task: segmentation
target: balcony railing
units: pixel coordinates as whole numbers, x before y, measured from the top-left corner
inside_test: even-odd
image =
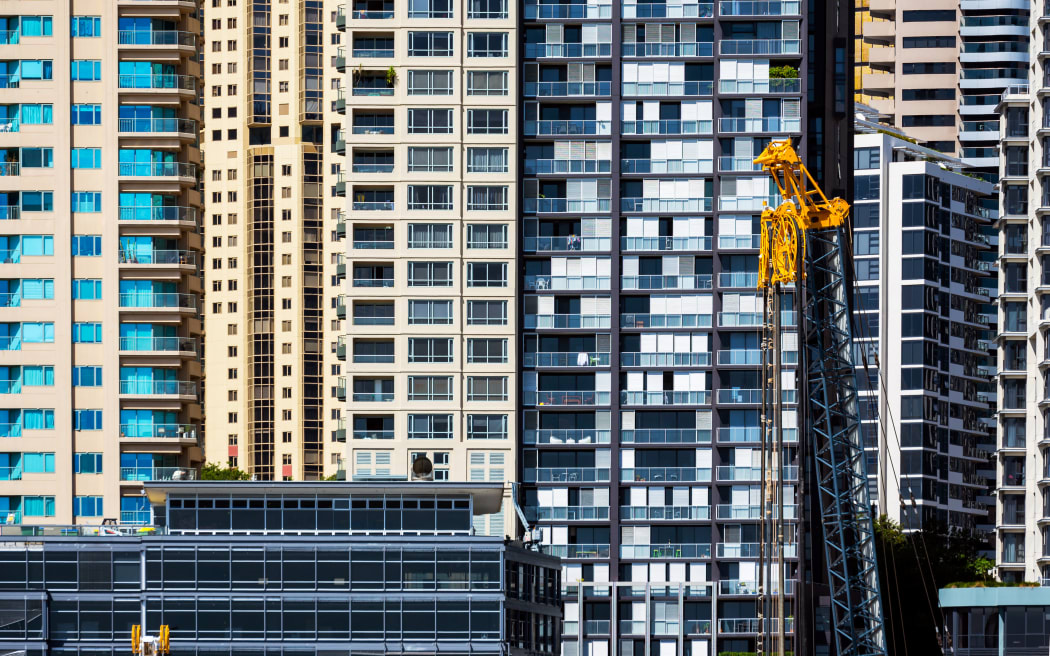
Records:
[[[622,82],[622,95],[627,96],[702,96],[713,95],[713,81],[684,81],[676,82],[671,81],[667,82]]]
[[[711,134],[713,130],[713,120],[690,120],[666,119],[664,120],[645,120],[621,121],[621,134],[626,135],[637,135],[660,134],[676,135],[681,134]]]
[[[118,175],[122,177],[176,177],[195,178],[197,173],[197,165],[192,163],[172,162],[119,162],[118,167]]]
[[[525,58],[582,58],[611,57],[611,43],[526,43],[525,48]]]
[[[762,166],[755,163],[751,157],[738,157],[726,155],[719,157],[719,163],[718,167],[719,171],[738,172],[757,172],[762,171]]]
[[[197,306],[196,301],[196,295],[179,293],[155,293],[146,292],[142,293],[123,293],[119,295],[119,308],[133,308],[150,309],[154,308],[173,309],[184,309],[195,310]]]
[[[710,467],[705,468],[683,467],[637,467],[633,468],[624,468],[620,470],[620,482],[711,482],[712,471]]]
[[[529,174],[576,174],[607,173],[611,172],[611,160],[585,159],[526,159],[524,163],[524,173]]]
[[[168,396],[197,396],[197,386],[195,382],[172,380],[120,380],[119,391],[121,395]]]
[[[524,132],[526,136],[564,136],[587,135],[611,135],[611,121],[605,120],[535,120],[533,121],[525,121]]]
[[[622,443],[639,444],[707,444],[711,442],[711,429],[686,429],[622,429],[620,439]]]
[[[640,3],[638,4],[625,4],[621,5],[622,18],[713,18],[713,3]]]
[[[580,391],[524,391],[523,396],[523,404],[529,406],[537,406],[546,405],[550,406],[609,405],[610,401],[610,392],[604,391],[584,390]]]
[[[764,517],[764,510],[762,506],[756,505],[720,504],[716,507],[716,519],[738,520],[757,519]],[[797,506],[792,504],[784,505],[784,519],[791,520],[797,519]],[[774,506],[773,513],[774,517],[779,514]]]
[[[119,251],[119,263],[124,264],[159,265],[174,265],[197,266],[197,251],[177,249],[167,250],[149,250],[131,249]]]
[[[691,290],[712,288],[712,276],[708,274],[692,274],[688,275],[653,275],[621,276],[621,290],[674,290],[687,289]]]
[[[609,328],[611,324],[611,319],[610,315],[574,314],[559,314],[547,315],[525,314],[525,328],[530,329],[557,328]]]
[[[554,545],[542,544],[541,547],[543,553],[563,558],[577,559],[586,558],[609,558],[610,554],[610,544],[578,544]]]
[[[620,327],[629,328],[670,327],[674,328],[683,327],[712,327],[712,315],[708,314],[657,314],[625,313],[620,315]]]
[[[523,211],[527,213],[577,213],[610,212],[610,199],[578,199],[556,198],[531,198],[525,197],[523,201]]]
[[[801,132],[801,120],[797,118],[775,117],[761,117],[757,118],[719,118],[719,132],[726,133]]]
[[[183,337],[176,336],[172,337],[119,337],[119,351],[172,352],[196,352],[196,340],[191,337]]]
[[[180,467],[121,467],[120,472],[120,480],[125,481],[159,481],[182,480],[195,480],[197,477],[196,469]]]
[[[593,290],[610,290],[610,278],[606,276],[564,276],[542,275],[526,275],[524,280],[525,290],[576,290],[580,291]]]
[[[763,472],[762,467],[719,466],[716,469],[716,481],[748,481],[761,480],[763,476]],[[790,481],[798,480],[798,465],[786,465],[784,468],[784,481]]]
[[[719,428],[717,436],[719,442],[728,443],[756,443],[762,440],[761,428],[756,426],[732,426]],[[790,443],[796,443],[798,439],[798,428],[784,428],[782,431],[784,441]]]
[[[797,0],[722,0],[719,4],[719,13],[723,16],[792,16],[801,14],[801,2]]]
[[[719,287],[749,288],[755,288],[758,283],[758,272],[724,272],[719,274]]]
[[[119,221],[146,221],[197,222],[199,210],[195,207],[175,206],[130,206],[118,208],[118,217]]]
[[[622,390],[620,402],[626,405],[644,405],[655,406],[678,405],[705,405],[710,404],[711,391],[638,391]]]
[[[168,30],[118,30],[118,45],[149,45],[172,46],[182,46],[192,48],[197,48],[197,35],[191,32]]]
[[[723,55],[755,55],[800,54],[800,40],[796,39],[721,39],[719,52]]]
[[[524,86],[524,96],[529,97],[562,97],[583,96],[603,97],[611,95],[611,81],[578,82],[558,81],[550,81],[548,82],[526,82]]]
[[[390,440],[395,439],[395,430],[371,430],[361,429],[361,430],[352,430],[352,439],[371,440]]]
[[[621,211],[628,212],[645,212],[650,213],[669,212],[673,213],[684,212],[710,212],[712,204],[711,198],[660,198],[626,197],[621,199]]]
[[[602,429],[525,429],[522,440],[526,444],[608,444],[611,440],[611,431]]]
[[[631,559],[699,558],[711,558],[711,544],[701,544],[679,543],[677,544],[647,545],[620,545],[620,557]]]
[[[731,579],[721,579],[719,582],[719,590],[720,594],[729,595],[753,595],[758,594],[759,590],[758,582],[753,580]],[[789,595],[794,594],[794,580],[789,579],[785,581],[784,592]],[[770,590],[775,593],[779,587],[778,581],[774,580],[769,583]]]
[[[754,558],[760,556],[760,549],[761,545],[758,543],[731,543],[723,542],[718,545],[716,553],[719,558]],[[797,549],[797,544],[785,544],[783,551],[785,558],[792,558],[796,557]]]
[[[718,620],[719,633],[757,633],[762,625],[761,622],[766,622],[766,631],[776,632],[779,627],[779,620],[776,618],[769,618],[764,620],[756,618],[723,618]],[[785,623],[785,633],[794,633],[794,623],[793,618],[786,618]]]
[[[197,121],[184,118],[118,118],[118,132],[125,133],[177,133],[197,135],[198,131]]]
[[[196,77],[187,75],[167,74],[118,74],[118,89],[144,89],[165,90],[196,91]]]
[[[610,366],[610,353],[605,352],[523,352],[523,366],[528,367],[595,367]]]
[[[711,362],[711,354],[707,352],[681,352],[659,353],[627,352],[621,352],[620,366],[665,367],[692,366],[709,366]]]
[[[121,438],[143,439],[190,439],[194,441],[197,437],[196,426],[187,424],[144,424],[121,424],[119,428]]]
[[[363,403],[380,403],[393,402],[394,398],[394,392],[354,392],[352,395],[352,401]]]
[[[577,506],[542,506],[530,508],[526,511],[527,516],[532,520],[548,521],[552,520],[559,521],[588,521],[599,520],[603,521],[609,519],[609,507]]]
[[[710,251],[712,246],[712,238],[705,236],[677,237],[669,236],[649,237],[627,236],[621,238],[621,249],[633,251]]]
[[[0,177],[9,177],[18,176],[20,173],[20,166],[19,162],[12,162],[0,162]]]
[[[719,86],[720,93],[730,94],[773,93],[802,93],[801,78],[771,78],[769,79],[742,79],[738,80],[728,79],[721,79]]]
[[[610,482],[610,472],[608,468],[588,467],[560,468],[546,468],[524,467],[524,478],[526,482]]]
[[[763,389],[723,389],[718,390],[717,400],[719,404],[760,404],[762,400]],[[797,390],[782,390],[782,401],[785,403],[797,403]]]
[[[611,245],[610,237],[581,237],[577,235],[571,236],[556,236],[524,237],[523,250],[527,252],[550,252],[573,251],[587,252],[608,251]]]
[[[711,519],[710,506],[620,506],[620,520],[707,520]]]
[[[623,57],[708,57],[713,56],[713,42],[683,42],[679,43],[673,42],[636,42],[634,43],[622,43],[621,52]]]
[[[713,168],[712,159],[675,159],[671,160],[663,159],[639,158],[637,159],[621,159],[621,173],[690,173],[694,174],[711,173]]]

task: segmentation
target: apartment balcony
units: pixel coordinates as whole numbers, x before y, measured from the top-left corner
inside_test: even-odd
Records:
[[[199,222],[200,211],[197,207],[183,206],[128,206],[118,208],[118,221],[122,223],[135,223],[153,221],[163,224],[178,224],[185,227],[195,227]]]
[[[371,278],[353,277],[351,285],[356,288],[379,288],[384,289],[393,288],[395,282],[393,277]],[[424,286],[422,285],[414,285],[417,286]]]
[[[523,469],[525,482],[581,483],[610,482],[610,472],[608,468],[588,467],[548,468],[526,467]]]
[[[726,55],[800,55],[800,40],[796,39],[722,39],[719,43],[719,54]]]
[[[188,271],[196,271],[198,262],[197,251],[183,249],[155,250],[129,249],[131,250],[120,250],[118,254],[118,263],[122,268],[137,269],[146,269],[175,267],[184,269]]]
[[[758,272],[726,272],[719,274],[718,282],[720,288],[744,288],[753,289],[757,287],[758,283]]]
[[[763,389],[733,389],[718,389],[717,401],[720,405],[747,404],[762,404]],[[797,390],[782,390],[782,401],[785,403],[797,403]]]
[[[712,18],[714,9],[713,3],[654,3],[650,4],[622,4],[621,9],[621,18]]]
[[[118,304],[123,312],[137,312],[174,311],[196,313],[197,309],[197,298],[195,294],[177,293],[123,293],[119,295]]]
[[[532,291],[536,290],[545,291],[549,290],[556,291],[586,291],[593,290],[610,291],[610,276],[564,276],[542,275],[525,275],[524,280],[525,289]]]
[[[625,291],[648,290],[705,290],[712,289],[712,276],[708,274],[692,274],[688,275],[653,275],[621,276],[621,289]]]
[[[611,173],[611,160],[585,159],[524,159],[524,173],[530,175],[555,174],[580,174]]]
[[[677,352],[663,353],[641,352],[622,352],[620,358],[620,366],[625,367],[645,367],[649,368],[656,367],[686,367],[711,366],[711,352]]]
[[[620,328],[671,328],[694,327],[712,327],[712,314],[663,314],[641,313],[622,313],[620,317]]]
[[[197,470],[187,467],[120,467],[120,480],[139,482],[185,480],[197,480]]]
[[[622,429],[620,435],[620,442],[626,444],[711,444],[711,429]]]
[[[393,84],[383,84],[369,85],[355,83],[352,89],[352,95],[360,97],[392,97],[395,90]]]
[[[357,440],[393,440],[396,436],[393,430],[361,430],[352,430],[352,439]]]
[[[675,174],[679,173],[694,174],[708,174],[713,172],[713,162],[709,159],[670,160],[662,159],[621,159],[621,173],[628,174]]]
[[[766,17],[797,16],[801,15],[801,2],[797,0],[724,0],[719,3],[719,15],[724,16],[755,17]]]
[[[197,92],[197,77],[185,75],[156,73],[158,74],[118,74],[118,89],[125,93],[133,92],[152,93],[168,93],[175,92],[190,97],[195,97]]]
[[[121,353],[127,355],[154,355],[163,354],[167,355],[174,354],[188,358],[197,356],[197,338],[189,337],[131,337],[121,336],[118,341],[118,348]]]
[[[626,57],[713,57],[713,42],[707,42],[641,42],[621,43],[621,56]]]
[[[594,406],[606,406],[610,404],[610,391],[583,390],[579,391],[530,391],[526,390],[523,394],[523,405],[530,406],[579,406],[583,405]]]
[[[680,626],[679,621],[665,620],[653,620],[649,622],[642,620],[619,620],[620,635],[646,635],[648,626],[648,633],[654,636],[674,636],[678,634]],[[681,626],[681,632],[685,635],[711,635],[712,629],[712,620],[684,620]],[[706,596],[710,594],[706,587],[692,586],[687,586],[685,593],[689,597]],[[664,594],[655,592],[655,587],[653,594]]]
[[[344,361],[346,360],[347,350],[347,345],[348,335],[339,335],[337,339],[337,347],[336,351],[337,359]]]
[[[762,327],[764,322],[762,313],[742,312],[720,312],[718,323],[719,327]],[[783,327],[788,327],[797,325],[797,313],[792,311],[781,310],[781,323]]]
[[[571,213],[575,214],[582,213],[606,213],[610,211],[610,199],[578,199],[556,198],[531,198],[525,197],[523,201],[523,212],[528,213]]]
[[[719,118],[719,133],[747,133],[751,134],[764,133],[788,133],[801,132],[801,119],[780,117],[764,117],[760,118]]]
[[[565,81],[551,81],[547,82],[524,82],[524,97],[607,97],[611,95],[611,81],[603,81],[571,82]]]
[[[657,406],[675,406],[680,405],[689,406],[710,404],[711,395],[710,391],[641,391],[621,390],[620,401],[622,405]]]
[[[196,382],[175,380],[121,380],[119,386],[119,395],[126,397],[137,397],[141,396],[158,397],[172,397],[187,400],[196,400],[198,387]]]
[[[172,424],[121,424],[119,428],[120,432],[119,438],[124,441],[146,440],[150,441],[163,440],[173,440],[183,442],[197,442],[197,426],[192,424]]]
[[[340,155],[345,155],[346,147],[345,140],[344,131],[340,129],[336,132],[335,139],[333,146],[334,152]]]
[[[611,56],[611,43],[526,43],[524,58],[529,59],[552,58],[595,58]]]
[[[716,554],[718,558],[758,558],[760,554],[761,543],[728,543],[722,542],[717,547]],[[797,544],[785,544],[783,548],[783,553],[786,558],[797,558]]]
[[[694,543],[672,543],[657,545],[620,545],[620,557],[627,559],[670,559],[693,558],[711,558],[711,545]]]
[[[668,81],[664,82],[622,82],[622,95],[626,97],[630,96],[637,97],[663,97],[672,96],[676,97],[709,96],[713,94],[713,81],[683,81],[677,82]]]
[[[568,444],[609,444],[611,440],[611,431],[602,429],[526,429],[523,434],[523,444],[553,444],[557,445]]]
[[[620,506],[620,520],[711,520],[711,506]]]
[[[764,516],[763,507],[759,505],[719,504],[716,508],[716,519],[723,520],[751,520],[760,519]],[[784,519],[789,520],[793,520],[798,519],[797,506],[793,504],[786,504],[784,507]],[[774,509],[773,516],[778,514]]]
[[[759,586],[758,582],[753,580],[733,579],[721,579],[719,582],[719,591],[720,595],[742,596],[750,596],[759,594]],[[784,592],[787,596],[794,594],[794,580],[790,579],[785,581]],[[775,593],[779,587],[778,582],[774,580],[769,582],[770,590]]]
[[[612,122],[607,120],[533,120],[524,122],[524,135],[529,136],[565,136],[598,135],[610,135]]]
[[[763,477],[763,471],[761,467],[719,466],[716,469],[716,480],[720,482],[747,481],[760,481]],[[798,466],[794,465],[786,465],[784,468],[784,481],[798,481]]]
[[[703,212],[711,212],[712,198],[697,198],[675,199],[635,197],[621,198],[621,211],[637,213],[666,213]]]
[[[594,5],[553,2],[538,2],[531,0],[524,5],[524,19],[529,20],[538,20],[572,18],[587,19],[612,19],[612,5]]]
[[[611,328],[611,319],[610,315],[587,314],[553,314],[549,315],[525,314],[525,329],[590,329]]]
[[[639,468],[621,468],[620,473],[620,482],[651,482],[655,483],[678,482],[710,482],[712,478],[712,471],[710,467],[704,468],[682,467],[647,467]]]
[[[708,135],[713,133],[713,120],[686,120],[668,119],[666,120],[645,120],[621,121],[621,134],[626,136],[635,135],[688,135],[692,134],[701,135]]]
[[[628,236],[620,238],[620,249],[627,251],[652,252],[679,251],[696,251],[703,252],[711,250],[712,238],[703,236],[683,237],[664,236],[654,237],[647,237]]]
[[[8,161],[6,162],[0,162],[0,177],[15,177],[20,175],[20,163],[16,161]]]
[[[197,35],[193,32],[170,30],[118,30],[118,50],[146,50],[152,52],[159,50],[177,49],[189,53],[196,53],[198,44]]]
[[[541,506],[525,510],[527,518],[531,521],[607,521],[609,517],[609,507],[578,506]]]
[[[334,108],[337,113],[344,116],[346,112],[346,101],[345,90],[343,87],[339,87],[336,91],[336,97],[334,101]]]
[[[761,626],[763,626],[762,622],[767,622],[765,631],[772,632],[777,632],[779,628],[779,620],[775,618],[771,618],[764,620],[756,618],[723,618],[718,620],[718,628],[720,634],[739,634],[758,633]],[[794,618],[786,618],[784,626],[785,628],[785,633],[794,634]]]
[[[610,353],[594,352],[523,352],[522,366],[533,368],[556,367],[606,367],[610,365]]]
[[[543,553],[565,559],[601,559],[610,557],[610,544],[578,544],[556,545],[542,544],[541,547]]]
[[[755,426],[731,426],[719,428],[717,436],[719,443],[758,443],[762,441],[762,428]],[[785,443],[798,443],[798,428],[782,428],[782,436]]]
[[[579,252],[606,252],[610,250],[612,240],[608,237],[582,237],[578,235],[570,236],[552,236],[524,237],[523,244],[523,251],[537,253],[574,251]]]
[[[151,137],[175,135],[182,139],[191,141],[197,139],[199,135],[198,121],[192,119],[180,118],[118,118],[118,132],[123,136]]]
[[[118,177],[134,179],[151,178],[149,179],[173,180],[186,185],[195,184],[197,179],[198,167],[195,163],[172,162],[119,162],[118,167]]]

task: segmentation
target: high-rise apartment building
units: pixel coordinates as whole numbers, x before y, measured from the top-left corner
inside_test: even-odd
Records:
[[[851,167],[840,160],[852,102],[849,65],[851,6],[842,3],[756,2],[590,2],[524,2],[522,214],[518,228],[522,253],[522,471],[526,515],[541,528],[545,549],[565,559],[566,607],[565,654],[710,654],[755,651],[760,624],[757,597],[759,543],[763,296],[756,288],[761,210],[781,201],[769,176],[752,162],[771,139],[792,138],[830,195],[844,195]],[[798,485],[797,314],[786,306],[783,324],[788,519],[798,518],[794,495]],[[789,521],[788,576],[798,576],[796,524]],[[789,599],[784,622],[811,608]],[[813,653],[806,642],[795,652]]]
[[[348,3],[344,34],[347,62],[346,240],[344,297],[339,302],[348,327],[340,349],[348,370],[340,385],[346,398],[347,472],[353,478],[406,474],[420,455],[430,458],[436,479],[511,482],[516,476],[515,446],[519,438],[516,409],[519,346],[516,342],[518,175],[518,13],[512,0],[353,0]],[[479,518],[478,531],[499,535],[515,532],[509,502],[501,513]],[[576,362],[578,349],[566,347],[551,357]],[[548,166],[569,164],[551,154],[543,163]]]
[[[1041,92],[1046,89],[1042,60],[1038,61],[1032,77],[1033,89],[1026,85],[1008,89],[999,106],[1001,121],[1000,218],[999,335],[998,386],[999,406],[996,475],[997,528],[996,557],[999,578],[1008,581],[1050,579],[1050,489],[1044,484],[1050,477],[1050,420],[1046,404],[1050,401],[1050,377],[1047,370],[1050,336],[1047,325],[1050,320],[1050,263],[1050,221],[1046,215],[1050,205],[1050,183],[1041,175],[1050,160],[1050,149],[1042,133],[1049,119]],[[1041,45],[1038,40],[1032,42],[1033,56]],[[1042,6],[1033,13],[1043,15]]]
[[[0,523],[99,523],[103,518],[138,524],[151,519],[141,481],[190,476],[201,455],[196,443],[201,412],[199,402],[200,220],[198,126],[197,6],[192,2],[123,0],[72,4],[56,2],[8,3],[2,21],[3,73],[0,78],[5,98],[0,108],[0,346],[3,354],[0,388]]]
[[[205,328],[208,336],[206,406],[206,460],[236,466],[262,480],[313,480],[335,473],[344,454],[341,444],[334,448],[341,408],[334,382],[341,366],[336,357],[336,342],[342,326],[335,303],[341,245],[336,238],[343,202],[338,184],[342,160],[341,116],[337,112],[342,77],[337,22],[339,2],[316,0],[210,0],[203,30],[205,121],[203,140],[207,155],[205,178]]]
[[[981,202],[994,191],[991,184],[960,173],[964,163],[907,141],[887,126],[858,120],[854,148],[855,191],[852,217],[855,278],[854,338],[863,435],[867,452],[872,498],[881,514],[885,514],[908,530],[940,526],[974,535],[988,515],[986,470],[992,441],[994,359],[989,352],[996,316],[993,300],[996,277],[992,219]]]

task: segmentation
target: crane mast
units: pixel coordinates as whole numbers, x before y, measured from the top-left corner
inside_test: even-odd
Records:
[[[817,540],[822,541],[830,601],[832,642],[839,656],[886,656],[886,647],[865,459],[859,432],[856,382],[851,353],[849,255],[844,251],[849,205],[841,198],[828,199],[803,165],[789,140],[772,142],[754,161],[772,176],[785,202],[762,211],[758,288],[764,291],[762,443],[762,520],[760,526],[760,621],[758,654],[800,653],[797,648],[789,648],[785,614],[786,572],[784,559],[786,546],[799,543],[784,520],[785,447],[783,438],[781,321],[783,300],[791,297],[797,310],[801,359],[799,365],[802,422],[800,469],[809,473],[798,482],[811,481],[809,511],[819,513]]]

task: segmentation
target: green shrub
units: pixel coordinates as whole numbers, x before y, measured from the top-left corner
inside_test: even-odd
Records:
[[[799,78],[798,69],[789,65],[783,65],[769,68],[769,79],[790,79]]]

